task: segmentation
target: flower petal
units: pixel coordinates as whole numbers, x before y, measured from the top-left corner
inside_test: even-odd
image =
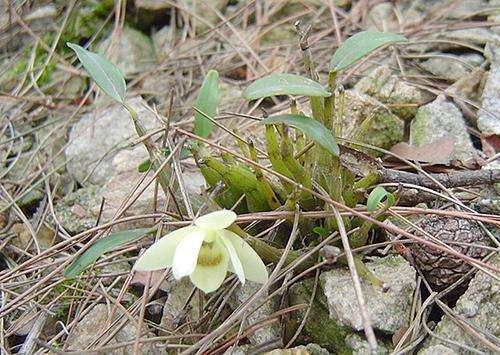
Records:
[[[218,232],[232,243],[238,255],[238,257],[243,267],[246,279],[254,282],[263,283],[267,282],[268,278],[268,274],[267,269],[258,254],[254,251],[252,247],[245,242],[242,238],[233,232],[227,230],[223,230]]]
[[[205,236],[205,232],[199,228],[198,228],[181,240],[176,249],[173,258],[172,269],[174,277],[178,279],[191,274],[195,269],[197,262],[199,252]]]
[[[223,229],[228,227],[235,221],[237,216],[236,213],[230,210],[220,210],[202,216],[194,220],[194,224],[199,227],[207,229],[216,230]]]
[[[214,265],[206,266],[198,265],[194,271],[190,276],[191,282],[197,287],[206,293],[212,292],[218,289],[223,282],[226,276],[227,271],[229,262],[229,258],[227,253],[221,253],[222,258],[221,258],[220,262]]]
[[[172,260],[176,248],[183,238],[197,230],[200,228],[193,226],[188,226],[176,230],[167,234],[151,245],[139,258],[136,262],[133,268],[138,271],[146,271],[162,269],[172,266]]]
[[[231,261],[232,269],[242,284],[245,284],[245,273],[243,267],[243,266],[235,249],[233,245],[230,240],[227,239],[222,232],[224,230],[220,231],[219,230],[220,241],[221,239],[228,252]]]

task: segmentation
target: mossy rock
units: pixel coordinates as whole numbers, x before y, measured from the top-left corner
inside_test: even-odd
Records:
[[[322,293],[321,288],[318,283],[314,301],[312,304],[304,329],[305,332],[310,339],[307,339],[337,354],[352,354],[352,350],[347,346],[345,340],[347,336],[353,332],[350,328],[340,325],[335,319],[331,319],[329,315],[329,310],[326,298]],[[309,304],[314,287],[314,279],[309,279],[293,285],[290,289],[290,301],[291,305],[304,304]],[[306,310],[304,309],[293,313],[297,315],[296,324],[300,324],[305,314]]]
[[[395,115],[384,105],[375,99],[367,95],[360,93],[355,90],[346,90],[344,101],[343,134],[344,137],[385,149],[389,149],[395,144],[401,141],[404,135],[404,122]],[[376,156],[378,154],[371,150],[367,152]],[[337,108],[339,103],[337,99]]]

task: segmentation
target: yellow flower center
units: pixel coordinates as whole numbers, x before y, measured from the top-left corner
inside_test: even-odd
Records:
[[[202,266],[209,267],[218,265],[222,261],[223,257],[223,251],[220,247],[217,242],[203,242],[198,257],[197,261],[197,265]]]

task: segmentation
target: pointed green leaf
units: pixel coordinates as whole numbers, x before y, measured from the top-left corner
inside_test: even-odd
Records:
[[[333,135],[324,125],[310,117],[292,114],[285,114],[281,115],[271,116],[260,121],[265,124],[284,123],[298,129],[315,142],[332,154],[338,156],[339,152],[339,148]]]
[[[386,33],[374,31],[363,31],[354,35],[345,41],[335,52],[331,59],[330,66],[330,70],[338,72],[352,65],[362,58],[376,49],[384,45],[400,42],[405,42],[408,40],[404,36],[390,33]]]
[[[75,259],[71,264],[67,266],[63,273],[66,278],[74,278],[77,276],[90,265],[96,261],[100,256],[113,249],[141,238],[145,235],[154,232],[156,229],[146,228],[142,228],[140,229],[135,229],[122,231],[111,234],[108,236],[98,240],[89,248]]]
[[[108,95],[115,100],[121,103],[124,103],[126,88],[125,80],[119,69],[107,59],[99,54],[91,52],[76,44],[67,42],[67,46],[76,52],[78,58],[90,76],[101,89]]]
[[[308,78],[299,75],[280,73],[274,73],[257,80],[247,87],[242,96],[247,100],[252,100],[271,96],[282,95],[295,95],[328,97],[332,94],[326,90],[322,85]]]
[[[385,204],[386,208],[390,208],[395,202],[395,198],[393,194],[388,192],[382,186],[376,186],[371,192],[368,198],[367,203],[367,210],[371,212],[378,210],[378,204],[384,200],[386,200]]]
[[[195,107],[212,118],[215,116],[217,106],[218,94],[218,82],[219,76],[217,71],[213,70],[209,70],[201,86]],[[208,119],[198,112],[195,112],[195,134],[204,138],[208,136],[213,129],[214,124]]]

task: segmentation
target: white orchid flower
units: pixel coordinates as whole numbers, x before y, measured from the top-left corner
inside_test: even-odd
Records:
[[[174,278],[179,279],[185,276],[190,276],[191,282],[206,293],[217,290],[223,282],[228,270],[236,274],[241,283],[245,284],[245,279],[264,284],[268,278],[268,273],[264,264],[256,252],[239,236],[233,232],[226,229],[236,220],[236,214],[229,210],[220,210],[200,217],[194,220],[194,225],[181,228],[166,235],[153,244],[136,262],[134,269],[138,271],[149,271],[172,267]]]

